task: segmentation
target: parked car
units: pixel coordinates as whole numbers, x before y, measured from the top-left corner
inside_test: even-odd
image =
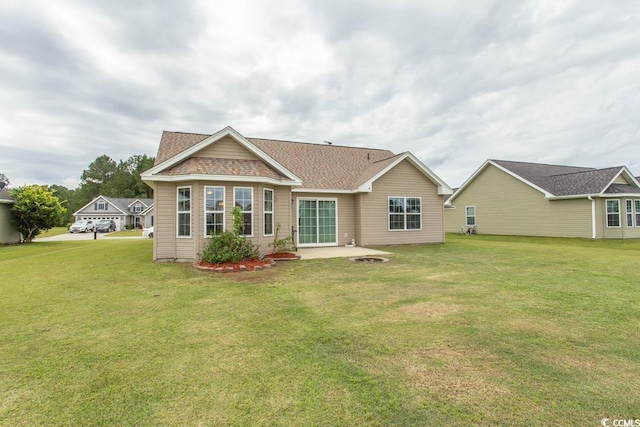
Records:
[[[88,232],[92,232],[95,228],[95,223],[91,220],[81,220],[74,222],[71,226],[69,230],[70,233],[80,232],[83,233]]]
[[[116,226],[115,221],[111,220],[98,220],[96,223],[96,231],[101,232],[111,232],[116,230]]]
[[[152,227],[144,228],[142,232],[142,237],[146,237],[153,238],[154,229],[153,225]]]

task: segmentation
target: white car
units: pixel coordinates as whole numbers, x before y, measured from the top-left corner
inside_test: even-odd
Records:
[[[95,229],[95,225],[93,221],[91,220],[80,220],[75,222],[74,222],[69,229],[70,234],[71,233],[78,232],[84,233],[93,231]]]
[[[142,237],[146,237],[153,238],[154,229],[153,225],[152,227],[146,228],[143,229],[142,233]]]

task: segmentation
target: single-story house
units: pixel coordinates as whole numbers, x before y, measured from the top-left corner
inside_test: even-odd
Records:
[[[388,150],[295,142],[245,137],[229,126],[211,135],[164,131],[153,168],[141,174],[142,179],[154,189],[154,204],[157,215],[154,234],[154,260],[197,260],[208,237],[233,227],[232,211],[235,205],[241,208],[243,219],[242,233],[258,245],[264,254],[279,228],[278,239],[291,236],[298,247],[336,246],[350,244],[353,239],[357,245],[376,245],[444,242],[444,198],[452,193],[451,188],[410,152],[395,154]]]
[[[15,201],[10,197],[8,188],[0,188],[0,244],[20,243],[22,235],[13,226],[10,221],[11,215],[10,210]]]
[[[601,169],[499,160],[488,160],[445,202],[445,219],[447,232],[469,231],[472,227],[475,232],[484,234],[600,238],[624,239],[629,238],[640,238],[640,184],[625,165]]]
[[[124,230],[126,225],[137,229],[146,225],[147,218],[153,218],[153,199],[143,198],[112,198],[99,195],[90,202],[74,213],[75,220],[89,219],[93,220],[108,219],[114,220],[116,224],[117,230]]]

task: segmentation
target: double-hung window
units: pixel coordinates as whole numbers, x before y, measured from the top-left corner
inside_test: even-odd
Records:
[[[95,210],[106,210],[108,209],[107,204],[105,201],[101,200],[97,202],[96,203]]]
[[[263,211],[264,215],[264,236],[272,236],[274,233],[274,191],[271,189],[264,189],[263,194],[264,207]]]
[[[634,225],[634,215],[633,208],[634,208],[633,204],[633,200],[628,199],[625,201],[626,209],[626,223],[627,227],[633,227]]]
[[[205,236],[220,235],[224,230],[224,224],[225,220],[224,209],[224,200],[225,192],[224,187],[205,187]]]
[[[191,237],[191,187],[177,187],[177,237]]]
[[[606,200],[606,205],[607,227],[621,227],[620,214],[620,200]]]
[[[388,224],[389,230],[421,230],[421,198],[417,197],[388,197]]]
[[[635,225],[636,227],[640,227],[640,200],[635,200]]]
[[[234,187],[234,206],[240,207],[242,214],[242,226],[240,230],[240,234],[249,237],[253,235],[252,229],[253,209],[253,188],[238,187]]]
[[[468,206],[465,208],[466,212],[466,225],[469,226],[475,226],[476,224],[476,210],[475,206]]]

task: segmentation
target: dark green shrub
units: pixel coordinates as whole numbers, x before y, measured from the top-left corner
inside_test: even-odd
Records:
[[[233,208],[233,216],[234,222],[233,231],[226,231],[218,235],[212,236],[204,248],[201,256],[203,260],[213,264],[232,263],[237,263],[243,260],[259,258],[258,247],[245,237],[238,234],[242,226],[242,215],[239,207]]]

